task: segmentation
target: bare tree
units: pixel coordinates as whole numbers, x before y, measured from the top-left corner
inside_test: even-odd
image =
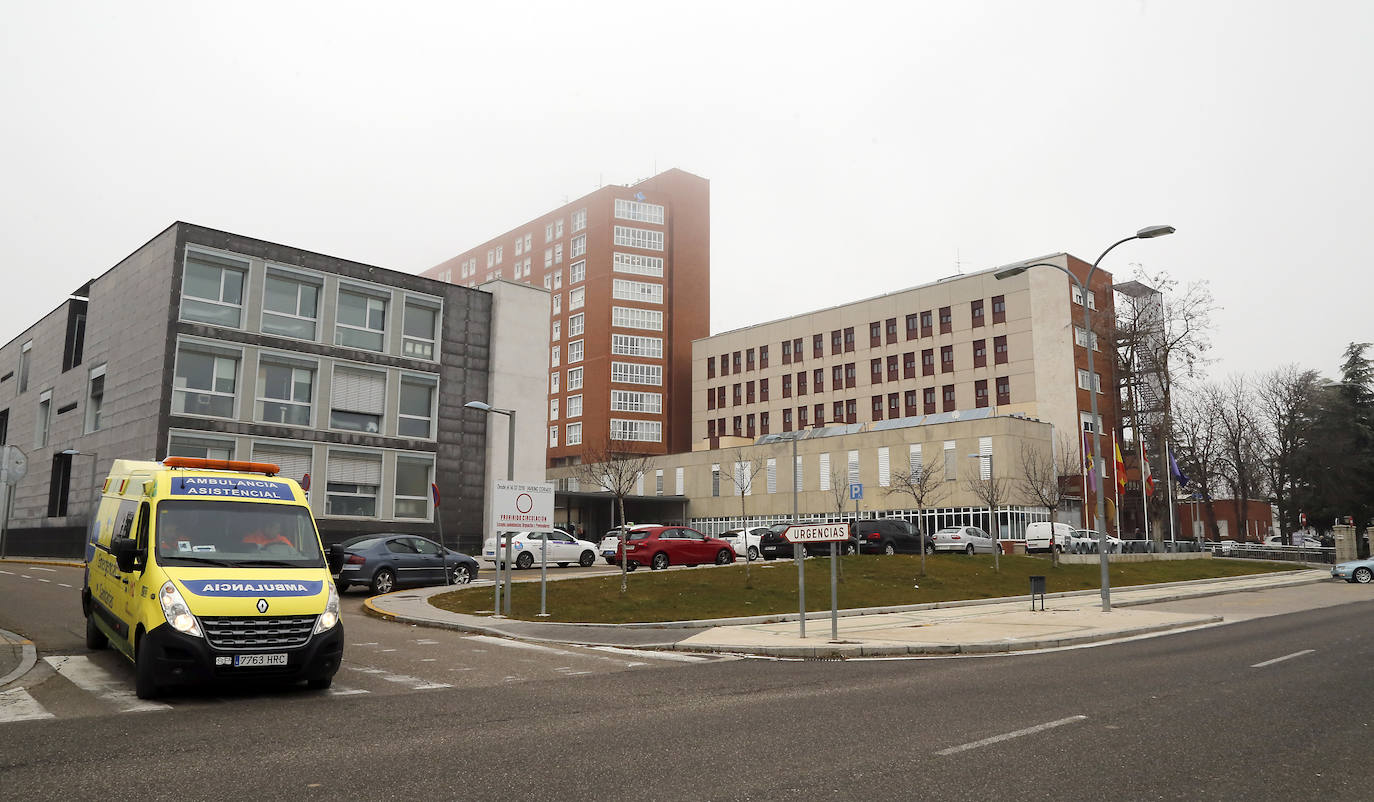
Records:
[[[1303,476],[1314,424],[1319,409],[1322,380],[1315,370],[1302,370],[1291,364],[1260,375],[1257,381],[1258,403],[1254,414],[1262,432],[1258,442],[1262,454],[1270,492],[1279,511],[1280,531],[1285,541],[1292,545],[1291,537],[1297,511],[1294,496],[1295,487]]]
[[[747,501],[753,490],[754,478],[766,467],[766,457],[760,454],[746,460],[742,448],[736,448],[732,476],[732,481],[741,502],[741,513],[742,539],[746,562],[746,586],[751,582],[751,569],[748,544],[749,530],[747,523]]]
[[[1261,495],[1259,491],[1264,478],[1260,445],[1254,411],[1257,404],[1249,383],[1243,375],[1234,375],[1222,386],[1215,388],[1215,406],[1218,412],[1219,433],[1223,443],[1222,476],[1230,491],[1236,524],[1243,529],[1247,521],[1246,510],[1248,501]],[[1249,533],[1242,530],[1238,539],[1244,541]]]
[[[943,479],[943,465],[934,461],[912,463],[907,471],[893,471],[890,476],[890,487],[885,490],[886,494],[900,493],[911,497],[917,513],[917,526],[921,555],[921,575],[926,576],[926,537],[924,531],[923,509],[943,493],[945,486]]]
[[[1174,457],[1188,478],[1191,494],[1202,496],[1207,522],[1205,530],[1210,532],[1214,539],[1219,539],[1214,502],[1215,492],[1222,484],[1223,440],[1221,435],[1216,398],[1218,392],[1215,387],[1207,384],[1182,386],[1173,410],[1173,436],[1176,443]]]
[[[575,473],[579,480],[605,489],[611,494],[618,509],[621,528],[620,546],[621,594],[628,591],[628,559],[626,555],[626,534],[624,528],[626,521],[624,499],[633,492],[641,476],[654,467],[653,456],[632,453],[622,446],[632,445],[608,440],[604,447],[585,449],[581,456],[582,462],[575,467]]]
[[[1061,433],[1048,454],[1042,446],[1024,441],[1019,454],[1017,483],[1025,497],[1046,509],[1049,521],[1054,522],[1056,512],[1067,494],[1063,480],[1067,476],[1076,475],[1080,469],[1079,452],[1073,438]],[[1052,533],[1050,550],[1052,565],[1059,565],[1059,553]]]
[[[989,508],[994,548],[994,569],[1000,573],[1000,538],[998,530],[997,508],[1007,503],[1012,491],[1012,482],[1005,477],[998,477],[994,471],[994,461],[991,455],[978,457],[977,464],[965,473],[964,487],[985,505]],[[987,478],[982,477],[981,464],[985,458],[988,466]]]

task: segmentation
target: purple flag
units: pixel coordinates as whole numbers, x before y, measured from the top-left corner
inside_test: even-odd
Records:
[[[1170,466],[1174,475],[1178,480],[1181,486],[1190,484],[1190,479],[1184,475],[1180,469],[1173,453],[1171,451],[1170,456]]]

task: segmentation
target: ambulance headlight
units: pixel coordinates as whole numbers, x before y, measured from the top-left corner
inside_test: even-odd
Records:
[[[328,593],[328,598],[325,611],[319,616],[313,634],[319,634],[327,631],[335,626],[339,619],[339,597],[335,586],[331,583],[327,583]]]
[[[166,581],[158,593],[158,598],[167,621],[177,631],[196,637],[202,637],[202,632],[198,622],[174,584],[170,581]]]

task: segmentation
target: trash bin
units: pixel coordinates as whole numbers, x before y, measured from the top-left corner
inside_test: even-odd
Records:
[[[1035,602],[1038,595],[1040,602],[1040,610],[1044,611],[1044,598],[1046,587],[1046,577],[1042,575],[1033,575],[1029,577],[1030,584],[1031,606],[1032,611],[1036,610]]]

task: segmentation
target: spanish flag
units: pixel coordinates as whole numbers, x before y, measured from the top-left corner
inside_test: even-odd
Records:
[[[1124,491],[1127,481],[1126,468],[1119,447],[1114,438],[1115,465],[1116,479],[1119,489]]]

